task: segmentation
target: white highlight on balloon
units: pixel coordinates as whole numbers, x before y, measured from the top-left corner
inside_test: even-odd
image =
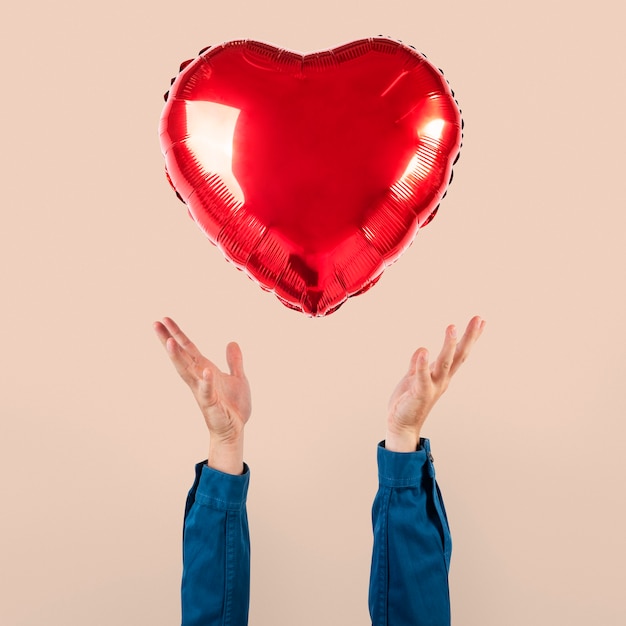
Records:
[[[235,129],[240,110],[229,106],[217,103],[204,101],[186,101],[186,111],[187,131],[189,136],[186,140],[187,145],[201,166],[207,173],[218,175],[238,202],[244,202],[244,194],[232,171],[233,141]]]
[[[427,137],[436,140],[440,139],[443,131],[444,125],[444,120],[440,119],[433,119],[424,126],[419,133],[420,137]]]
[[[437,142],[441,138],[445,124],[443,119],[436,118],[431,120],[422,127],[418,129],[418,138],[422,140],[426,139]],[[428,172],[432,164],[429,159],[422,159],[420,163],[420,156],[424,156],[418,147],[418,153],[411,158],[400,180],[404,180],[409,176],[416,173],[418,169]]]
[[[401,181],[405,180],[409,175],[413,174],[418,165],[419,161],[417,155],[416,155],[411,158],[400,180]]]

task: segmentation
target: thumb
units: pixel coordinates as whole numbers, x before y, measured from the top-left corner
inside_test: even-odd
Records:
[[[230,374],[239,377],[244,377],[243,362],[243,357],[241,349],[236,342],[230,342],[227,346],[226,352],[227,362],[230,372]]]

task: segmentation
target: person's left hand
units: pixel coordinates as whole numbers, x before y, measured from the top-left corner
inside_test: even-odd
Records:
[[[386,447],[391,450],[401,452],[415,451],[419,442],[421,428],[434,405],[446,390],[453,376],[468,356],[474,343],[479,339],[486,322],[476,315],[469,323],[461,340],[457,342],[457,331],[454,325],[448,326],[441,352],[435,361],[429,365],[429,352],[424,348],[419,348],[412,356],[408,371],[398,384],[389,401],[387,424]]]

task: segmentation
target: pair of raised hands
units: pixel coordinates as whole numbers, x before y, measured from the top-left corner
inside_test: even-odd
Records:
[[[171,318],[165,318],[160,322],[154,322],[154,329],[180,376],[190,388],[201,410],[210,433],[209,466],[228,473],[239,474],[243,467],[243,438],[244,428],[251,415],[251,400],[250,387],[244,372],[242,352],[237,343],[228,343],[226,351],[229,373],[222,372],[215,364],[205,357]],[[485,326],[485,321],[477,316],[471,319],[462,338],[458,340],[455,325],[447,326],[443,346],[437,358],[431,364],[427,348],[419,348],[412,356],[408,370],[396,387],[389,401],[385,445],[387,449],[398,452],[411,452],[416,450],[420,437],[421,428],[434,405],[447,388],[452,377],[466,359]]]

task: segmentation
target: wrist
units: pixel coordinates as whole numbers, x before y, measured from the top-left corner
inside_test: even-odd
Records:
[[[385,441],[385,448],[390,451],[397,452],[414,452],[418,449],[420,440],[420,431],[418,430],[395,431],[387,430]]]
[[[209,451],[207,465],[212,468],[227,474],[240,475],[243,471],[243,434],[236,439],[232,440],[225,440],[215,437],[211,437],[209,447]]]

